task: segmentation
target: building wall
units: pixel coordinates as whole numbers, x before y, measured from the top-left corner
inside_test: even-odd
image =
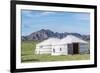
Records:
[[[52,46],[50,45],[43,45],[41,46],[36,46],[36,50],[35,53],[38,54],[51,54],[51,50]]]
[[[45,54],[58,55],[64,55],[73,54],[73,45],[71,44],[63,44],[61,45],[54,45],[50,46],[52,45],[48,45],[36,46],[36,48],[35,53],[38,54]],[[79,53],[82,54],[89,53],[89,45],[85,44],[79,44]]]
[[[67,55],[67,45],[55,45],[53,46],[52,47],[52,55]]]
[[[73,54],[73,44],[68,44],[68,54]]]
[[[79,44],[79,54],[84,54],[89,53],[89,45],[87,44],[81,44],[83,43]],[[73,45],[72,44],[68,44],[68,54],[73,54]]]
[[[53,45],[52,48],[52,55],[59,55],[60,53],[59,49],[60,51],[59,46],[60,45]]]
[[[80,44],[79,48],[81,48],[79,50],[80,54],[84,54],[89,53],[90,49],[89,50],[89,45],[87,44]]]

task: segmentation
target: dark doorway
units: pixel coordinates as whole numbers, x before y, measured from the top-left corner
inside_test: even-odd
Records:
[[[79,44],[77,43],[73,43],[73,54],[79,54]]]
[[[53,47],[53,53],[55,53],[55,49]]]

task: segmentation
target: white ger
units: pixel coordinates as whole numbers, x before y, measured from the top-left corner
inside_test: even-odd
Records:
[[[44,40],[44,41],[37,44],[36,46],[35,53],[38,54],[44,54],[59,55],[63,55],[74,54],[87,53],[89,49],[88,47],[88,43],[85,41],[77,37],[72,35],[68,35],[68,36],[62,39],[54,38],[50,38],[46,40]]]

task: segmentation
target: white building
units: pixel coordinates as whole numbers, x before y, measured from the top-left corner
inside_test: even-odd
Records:
[[[60,39],[56,38],[50,38],[46,40],[44,40],[44,41],[39,43],[39,44],[36,45],[36,48],[35,53],[38,54],[51,54],[52,50],[52,46],[56,44],[56,43],[60,41]]]
[[[51,38],[44,41],[36,45],[36,48],[35,53],[38,54],[45,54],[58,55],[62,55],[75,54],[84,53],[89,50],[88,49],[87,46],[88,48],[87,43],[87,42],[79,38],[72,35],[68,35],[68,36],[60,40],[61,39],[55,38]]]

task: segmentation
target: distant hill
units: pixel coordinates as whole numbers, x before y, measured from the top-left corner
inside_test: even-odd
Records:
[[[90,35],[82,35],[78,33],[73,33],[63,32],[65,33],[54,32],[48,29],[41,29],[41,30],[34,32],[27,36],[22,36],[22,40],[29,40],[42,41],[51,37],[61,38],[59,39],[66,37],[68,35],[73,35],[87,41],[91,40],[90,39]]]

